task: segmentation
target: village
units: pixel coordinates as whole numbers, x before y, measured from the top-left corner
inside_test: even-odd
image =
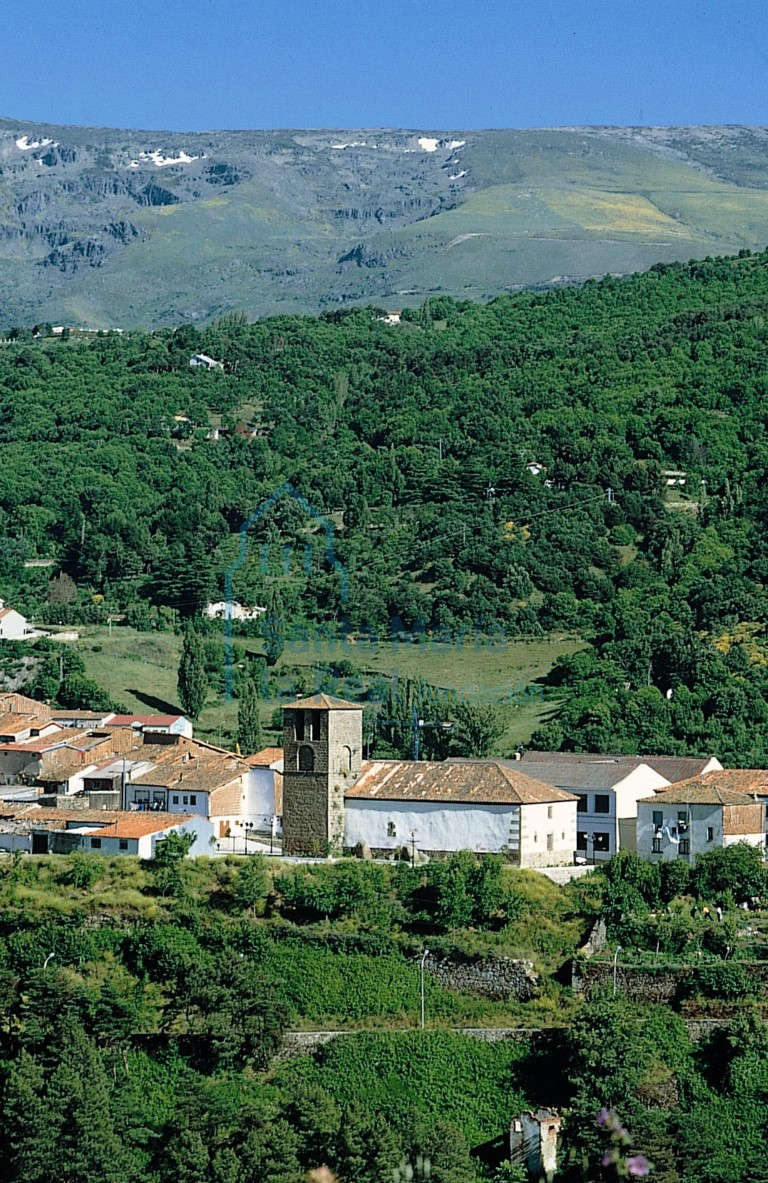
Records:
[[[187,835],[192,857],[258,852],[304,859],[348,855],[421,862],[465,849],[477,855],[502,854],[514,866],[563,874],[610,860],[618,851],[629,850],[652,862],[683,858],[692,864],[704,852],[738,843],[765,848],[768,771],[724,768],[718,759],[526,751],[511,759],[451,757],[443,761],[363,759],[363,706],[324,694],[297,699],[283,709],[283,746],[242,754],[194,738],[191,720],[172,714],[120,714],[113,711],[59,710],[15,692],[0,695],[0,851],[50,855],[82,851],[153,858],[158,843],[173,833]]]

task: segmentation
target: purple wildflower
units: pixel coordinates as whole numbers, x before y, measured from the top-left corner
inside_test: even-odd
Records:
[[[628,1175],[634,1178],[642,1178],[648,1176],[650,1172],[650,1164],[643,1154],[638,1154],[627,1158],[625,1163]]]

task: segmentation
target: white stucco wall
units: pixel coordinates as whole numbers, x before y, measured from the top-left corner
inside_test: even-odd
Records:
[[[654,811],[663,813],[663,827],[676,827],[678,823],[678,811],[689,813],[689,829],[685,835],[689,840],[690,858],[694,860],[697,855],[720,846],[734,845],[739,842],[761,847],[765,844],[765,834],[723,835],[723,808],[717,804],[685,806],[671,803],[664,804],[664,797],[661,793],[654,802],[642,803],[638,806],[637,833],[638,854],[653,861],[668,861],[680,857],[679,844],[672,842],[666,832],[661,836],[662,852],[653,854],[653,840],[656,835],[656,828],[653,822]],[[711,828],[712,838],[708,836]]]
[[[620,822],[629,820],[633,822],[637,815],[637,801],[655,791],[668,786],[669,782],[647,765],[641,764],[632,770],[612,788],[579,786],[570,790],[587,798],[588,809],[577,814],[577,831],[588,834],[587,847],[580,850],[580,854],[596,861],[605,861],[611,858],[622,845],[627,845],[634,850],[635,825],[622,826]],[[595,795],[607,796],[609,808],[607,813],[595,812]],[[607,835],[607,850],[595,850],[594,835]],[[622,842],[622,833],[631,837],[630,842]]]
[[[12,852],[18,850],[29,852],[31,851],[31,833],[24,833],[0,832],[0,850],[8,852]]]
[[[270,832],[272,824],[272,819],[275,814],[275,771],[269,767],[258,766],[253,768],[244,777],[243,821],[251,822],[255,829]]]
[[[520,833],[520,862],[522,866],[553,865],[572,862],[575,849],[576,819],[576,802],[557,802],[549,805],[470,804],[423,802],[378,801],[347,798],[346,802],[345,845],[351,847],[364,840],[375,849],[392,849],[412,843],[414,832],[416,849],[427,851],[453,851],[466,849],[478,853],[496,853],[506,849],[515,854],[517,846],[516,834]],[[387,833],[390,822],[394,825],[395,834]],[[551,849],[546,839],[552,834]]]
[[[528,804],[520,807],[521,828],[520,847],[520,865],[529,867],[570,864],[573,860],[576,848],[576,801],[566,801],[547,804]]]
[[[511,825],[516,807],[511,805],[437,804],[430,802],[377,801],[348,798],[346,804],[345,845],[352,847],[363,840],[376,849],[392,849],[411,844],[414,831],[416,848],[425,851],[454,851],[464,849],[480,852],[497,852],[509,845]],[[388,823],[394,823],[395,835],[388,834]]]
[[[31,627],[26,619],[20,614],[14,610],[9,610],[7,614],[0,619],[0,639],[22,639],[31,632]]]

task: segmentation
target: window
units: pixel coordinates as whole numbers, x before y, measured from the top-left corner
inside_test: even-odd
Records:
[[[173,804],[178,805],[179,803],[179,797],[176,793],[176,795],[173,795],[172,800]]]
[[[553,806],[549,805],[551,806],[548,806],[548,819],[552,819],[553,817]]]
[[[554,836],[551,832],[547,834],[546,842],[547,850],[552,852],[554,848]]]
[[[341,756],[341,763],[342,771],[351,771],[352,767],[352,749],[348,746],[345,745],[342,749]]]
[[[709,826],[711,827],[707,827],[707,841],[710,842],[714,841],[714,827]]]
[[[588,812],[588,796],[585,794],[578,794],[577,813]]]
[[[307,712],[310,717],[311,734],[310,737],[313,741],[319,741],[321,738],[321,713],[318,711]]]
[[[601,852],[608,853],[610,849],[610,836],[606,833],[595,833],[593,836],[594,849],[595,853]]]
[[[197,803],[197,795],[195,794],[191,794],[190,797],[190,804],[192,805],[196,805]]]
[[[661,829],[663,825],[663,812],[659,810],[654,810],[652,814],[652,822],[655,829]]]
[[[537,845],[538,839],[538,834],[534,831],[533,838],[533,843]]]
[[[182,804],[186,805],[189,803],[188,800],[188,795],[183,795],[182,800]]]
[[[662,854],[662,839],[654,837],[652,841],[652,853],[657,854]]]
[[[588,838],[587,832],[582,831],[578,831],[576,844],[577,850],[586,851]]]
[[[683,810],[678,811],[678,833],[683,834],[687,832],[689,824],[689,819],[687,811]]]
[[[102,840],[99,838],[91,838],[90,843],[91,848],[96,849],[100,849],[102,845]]]
[[[305,712],[302,710],[296,710],[294,717],[294,727],[295,737],[297,741],[302,741],[305,737]]]
[[[128,851],[128,840],[119,840],[119,849],[122,851]]]
[[[689,839],[681,839],[679,843],[678,850],[678,854],[681,856],[685,856],[689,855],[690,851],[690,843]]]
[[[390,821],[387,826],[387,837],[396,837],[396,826],[394,822]]]
[[[303,772],[314,772],[314,752],[311,747],[304,745],[299,748],[298,753],[298,771]]]
[[[606,814],[610,812],[610,798],[608,794],[595,794],[594,801],[594,812]]]

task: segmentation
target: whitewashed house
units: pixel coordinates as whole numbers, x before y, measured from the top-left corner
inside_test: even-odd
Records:
[[[517,763],[529,775],[574,793],[578,797],[576,850],[582,859],[597,862],[609,860],[619,849],[636,850],[637,801],[655,791],[663,791],[672,783],[686,777],[697,776],[722,767],[719,760],[662,756],[635,756],[529,751]]]
[[[374,761],[365,764],[359,780],[345,793],[346,845],[352,847],[365,840],[373,850],[387,852],[406,845],[432,855],[468,850],[478,853],[505,853],[513,864],[523,867],[565,865],[573,863],[576,844],[576,797],[497,761],[442,762]]]
[[[268,747],[253,755],[244,757],[250,769],[251,815],[253,826],[258,830],[276,835],[281,831],[284,762],[283,748]]]
[[[158,841],[175,832],[194,834],[195,840],[189,852],[193,855],[211,855],[212,826],[204,819],[192,816],[155,813],[129,813],[103,810],[97,811],[78,809],[67,810],[46,808],[35,804],[5,804],[0,805],[0,850],[9,852],[24,851],[30,854],[64,854],[76,851],[102,854],[108,856],[132,855],[149,859],[154,856]]]
[[[133,757],[142,761],[142,768],[130,769],[124,780],[123,803],[126,809],[186,814],[203,817],[211,824],[213,837],[234,841],[241,838],[246,830],[270,833],[275,815],[274,777],[266,777],[234,753],[178,735],[167,735],[159,742],[160,736],[145,733],[143,746]]]
[[[130,728],[137,732],[179,735],[189,738],[193,737],[193,726],[190,720],[183,715],[169,714],[143,715],[131,714],[113,714],[109,720],[109,726],[117,728]]]
[[[210,619],[248,621],[257,619],[266,612],[266,608],[256,605],[249,607],[235,601],[220,601],[207,604],[204,613]]]
[[[36,630],[23,615],[14,609],[5,607],[4,601],[0,598],[0,640],[22,640],[45,635],[41,630]]]
[[[693,863],[701,853],[743,842],[763,849],[766,841],[766,811],[765,800],[728,786],[733,772],[713,772],[704,778],[692,778],[674,785],[665,791],[638,802],[637,831],[637,853],[653,862],[684,858]]]
[[[188,365],[192,368],[202,368],[208,370],[224,370],[224,363],[202,353],[191,356]]]

